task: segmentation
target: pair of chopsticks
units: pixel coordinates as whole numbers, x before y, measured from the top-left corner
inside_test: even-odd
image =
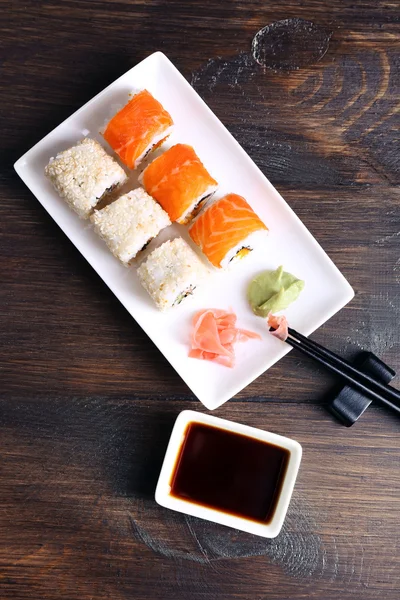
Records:
[[[364,394],[385,405],[400,414],[400,392],[394,388],[375,379],[369,375],[357,369],[348,362],[329,350],[292,329],[288,328],[288,336],[285,341],[294,348],[300,351],[318,362],[334,373],[346,380],[348,384]]]

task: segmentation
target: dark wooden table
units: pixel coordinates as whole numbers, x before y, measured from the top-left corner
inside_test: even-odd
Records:
[[[201,405],[14,173],[12,163],[39,139],[117,77],[156,49],[166,53],[269,177],[353,285],[356,298],[312,337],[350,357],[361,347],[371,349],[395,369],[400,371],[400,226],[398,129],[399,65],[399,4],[382,0],[359,3],[341,0],[274,1],[85,0],[1,2],[1,188],[0,222],[2,245],[1,277],[0,600],[123,599],[201,600],[244,599],[398,600],[400,596],[400,420],[373,406],[352,429],[345,429],[325,410],[334,381],[314,364],[292,353],[217,411],[217,415],[295,437],[304,447],[304,459],[284,530],[276,540],[264,540],[165,510],[153,502],[154,488],[173,420],[181,409],[203,410]],[[251,51],[253,35],[261,28],[273,22],[259,50],[268,68],[256,64]]]

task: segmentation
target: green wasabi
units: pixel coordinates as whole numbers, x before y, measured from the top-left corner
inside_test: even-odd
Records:
[[[304,287],[305,282],[297,278],[293,275],[287,272],[283,271],[283,266],[279,266],[276,270],[272,271],[268,270],[261,273],[252,280],[248,287],[247,294],[248,300],[253,311],[258,316],[267,317],[270,312],[275,313],[286,308],[296,300]]]

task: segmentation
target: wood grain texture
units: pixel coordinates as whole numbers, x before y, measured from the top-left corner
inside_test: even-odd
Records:
[[[285,527],[277,540],[264,540],[161,509],[151,499],[173,420],[183,408],[202,409],[187,388],[14,173],[11,165],[21,154],[104,87],[151,52],[161,50],[167,54],[279,190],[355,288],[356,298],[314,335],[315,339],[351,358],[361,347],[371,350],[400,372],[400,217],[398,141],[399,78],[399,5],[393,1],[364,2],[308,0],[300,2],[192,1],[79,0],[11,2],[0,0],[1,123],[0,224],[2,259],[0,266],[0,425],[0,600],[172,599],[319,600],[398,600],[400,593],[400,488],[398,419],[373,406],[350,431],[336,422],[323,407],[335,383],[326,373],[293,352],[219,410],[216,415],[292,436],[303,445],[304,459]],[[251,51],[253,37],[264,26],[286,20],[289,33],[301,18],[327,34],[327,49],[289,71],[275,56],[273,70],[256,64]],[[307,38],[301,37],[284,38],[295,48],[307,49]]]

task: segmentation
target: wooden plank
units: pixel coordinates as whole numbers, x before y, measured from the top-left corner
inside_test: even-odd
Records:
[[[10,398],[2,403],[2,482],[0,496],[3,519],[0,553],[3,597],[10,597],[18,589],[18,598],[40,597],[75,598],[81,597],[124,598],[127,593],[135,597],[192,598],[303,598],[307,592],[314,597],[376,599],[377,588],[387,599],[397,598],[400,561],[396,522],[400,507],[400,474],[392,467],[400,450],[396,419],[374,408],[351,430],[339,426],[315,406],[298,404],[230,402],[218,411],[219,416],[292,436],[302,444],[305,455],[283,533],[274,540],[266,540],[169,511],[154,504],[153,493],[174,417],[189,404],[184,401],[124,397],[113,400],[91,397],[69,398],[47,395],[40,398]]]

